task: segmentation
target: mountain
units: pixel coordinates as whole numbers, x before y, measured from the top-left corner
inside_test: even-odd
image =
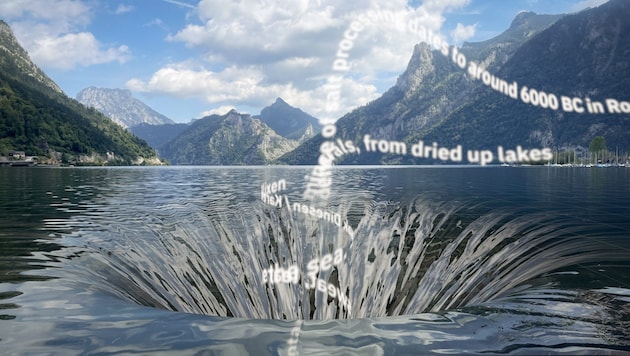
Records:
[[[265,123],[277,133],[282,136],[290,139],[299,140],[309,138],[314,135],[316,131],[320,131],[321,127],[317,119],[301,110],[290,105],[280,98],[277,98],[275,102],[271,105],[262,109],[260,115],[255,117]]]
[[[31,61],[27,52],[18,42],[8,24],[1,20],[0,21],[0,66],[7,71],[5,74],[19,75],[21,80],[37,86],[44,86],[53,91],[59,93],[63,92],[56,83],[51,79],[39,68]]]
[[[452,58],[432,49],[425,43],[419,43],[415,48],[406,70],[398,79],[396,85],[374,101],[349,113],[337,121],[337,137],[362,143],[363,136],[368,134],[377,139],[405,141],[409,144],[416,143],[430,133],[435,133],[450,120],[451,115],[492,90],[468,74],[450,59]],[[522,46],[547,31],[554,24],[562,19],[562,15],[539,15],[529,12],[522,12],[513,21],[507,30],[495,38],[480,43],[466,43],[458,50],[465,55],[468,63],[474,62],[491,73],[503,73],[506,78],[510,78],[509,73],[500,72],[502,68],[516,56]],[[323,139],[320,134],[319,134],[279,160],[286,163],[303,164],[315,162]],[[472,120],[487,119],[486,127],[472,135],[469,131],[448,132],[452,137],[431,136],[438,142],[456,143],[462,136],[470,137],[482,135],[493,137],[491,129],[499,123],[490,116],[480,112]],[[358,156],[349,156],[342,163],[418,163],[418,160],[411,160],[407,157],[363,153]],[[475,147],[472,139],[467,141]]]
[[[488,88],[478,90],[467,103],[449,115],[442,125],[435,127],[422,137],[427,141],[435,140],[450,145],[457,143],[482,148],[519,144],[534,147],[550,147],[556,149],[586,150],[591,140],[597,136],[604,136],[609,147],[630,148],[630,122],[626,113],[612,113],[607,103],[607,99],[627,100],[630,83],[630,23],[626,20],[630,14],[630,2],[623,0],[612,0],[596,8],[565,16],[547,29],[524,43],[495,75],[517,82],[520,88],[527,87],[555,95],[559,102],[557,111],[533,106],[511,98]],[[585,112],[579,113],[563,103],[562,96],[573,102],[576,98]],[[596,103],[601,103],[602,113],[589,113],[588,106],[596,107]],[[409,136],[411,140],[419,138]]]
[[[127,128],[142,124],[160,125],[165,124],[175,124],[172,120],[154,110],[139,100],[133,97],[132,93],[128,90],[120,89],[113,89],[90,87],[82,90],[78,93],[76,99],[83,104],[89,107],[93,107],[123,127]]]
[[[297,141],[287,139],[279,135],[267,125],[247,114],[241,114],[232,109],[230,112],[224,115],[211,115],[195,121],[184,131],[173,140],[163,146],[160,152],[162,157],[168,160],[173,164],[186,165],[249,165],[266,164],[297,147]]]
[[[130,127],[129,129],[133,134],[147,142],[148,144],[159,152],[162,146],[174,139],[189,127],[189,124],[183,123],[179,123],[155,125],[151,124],[143,123],[138,125]]]
[[[122,164],[159,163],[155,153],[145,142],[129,133],[95,110],[87,108],[75,100],[66,96],[52,80],[31,61],[27,53],[19,44],[8,25],[0,20],[0,156],[7,156],[13,151],[21,151],[30,156],[39,156],[41,162],[54,162],[63,161],[80,164]]]

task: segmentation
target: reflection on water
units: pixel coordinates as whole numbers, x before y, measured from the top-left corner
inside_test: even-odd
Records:
[[[217,353],[288,353],[292,344],[305,354],[334,351],[359,353],[476,352],[563,352],[607,350],[628,350],[630,231],[628,223],[629,172],[619,169],[601,170],[543,168],[335,169],[334,197],[325,208],[342,216],[354,230],[354,238],[340,227],[315,216],[293,211],[290,206],[273,207],[260,201],[260,183],[287,180],[286,202],[308,203],[301,200],[306,168],[192,168],[0,170],[0,183],[5,194],[0,205],[24,219],[3,219],[0,231],[1,256],[0,313],[12,330],[0,342],[10,350],[26,348],[36,353],[49,347],[106,352],[210,349]],[[263,280],[263,271],[273,267],[287,270],[297,265],[299,280],[274,283]],[[41,338],[25,345],[15,338],[24,331]],[[190,313],[170,313],[159,309]]]

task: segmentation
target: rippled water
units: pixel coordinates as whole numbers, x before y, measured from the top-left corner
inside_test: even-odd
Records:
[[[0,247],[0,348],[9,353],[132,353],[209,351],[214,354],[405,354],[446,353],[630,353],[630,168],[499,167],[397,168],[335,168],[332,197],[322,211],[340,215],[337,224],[293,209],[309,202],[301,199],[308,167],[246,167],[240,168],[150,167],[142,168],[49,168],[0,170]],[[261,202],[261,184],[285,179],[280,208]],[[297,270],[296,280],[277,283],[265,281],[264,271],[277,267]]]

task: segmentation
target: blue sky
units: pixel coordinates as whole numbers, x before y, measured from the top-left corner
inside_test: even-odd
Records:
[[[343,81],[339,111],[333,113],[324,111],[327,89],[323,88],[344,33],[352,21],[369,9],[377,8],[394,12],[402,19],[419,19],[425,27],[439,33],[450,44],[488,39],[504,31],[520,11],[532,11],[542,14],[570,13],[602,4],[605,0],[376,0],[356,2],[336,0],[107,0],[1,0],[0,17],[11,25],[18,39],[36,63],[71,97],[87,86],[130,89],[136,97],[177,122],[186,122],[209,113],[222,113],[233,107],[242,112],[257,114],[278,97],[316,116],[337,118],[346,112],[370,101],[395,84],[397,76],[404,71],[417,40],[413,35],[395,28],[395,24],[373,26],[362,30],[350,51],[352,68]]]

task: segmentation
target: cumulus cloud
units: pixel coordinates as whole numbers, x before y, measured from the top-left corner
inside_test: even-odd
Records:
[[[203,0],[199,3],[198,10],[200,23],[188,25],[167,39],[185,43],[188,47],[202,49],[219,60],[231,63],[248,64],[275,61],[279,58],[307,56],[314,52],[333,49],[330,43],[323,43],[321,35],[334,35],[330,28],[339,25],[341,21],[333,17],[331,8],[319,8],[305,0],[288,1],[262,0],[248,0],[237,2],[231,1]]]
[[[77,0],[31,0],[27,1],[19,0],[3,0],[0,4],[0,12],[5,19],[21,19],[30,18],[48,21],[55,30],[61,32],[66,31],[77,25],[86,25],[90,20],[90,10],[88,6],[81,1]]]
[[[198,115],[198,118],[201,118],[212,115],[222,115],[220,116],[227,114],[227,113],[232,110],[236,110],[234,106],[220,106],[220,107],[206,111],[203,112]]]
[[[98,41],[93,34],[82,30],[90,24],[93,16],[93,9],[85,2],[78,0],[3,0],[0,4],[0,12],[10,24],[22,46],[27,50],[35,63],[45,68],[53,68],[69,70],[78,66],[85,66],[113,62],[125,63],[130,57],[130,52],[126,45],[108,46]],[[116,11],[128,12],[131,8],[120,5]]]
[[[453,44],[460,44],[465,41],[474,36],[476,31],[476,24],[467,26],[460,23],[458,23],[455,29],[451,31],[450,35],[453,40]]]
[[[415,7],[410,7],[406,0],[353,2],[298,0],[293,1],[271,0],[245,0],[239,1],[201,0],[196,9],[197,19],[167,37],[168,41],[182,43],[201,55],[196,58],[197,64],[186,63],[170,64],[158,70],[148,78],[133,78],[126,83],[130,90],[179,96],[184,98],[195,97],[218,106],[238,106],[261,107],[271,104],[277,97],[281,97],[317,117],[338,118],[353,108],[366,104],[395,83],[396,78],[406,67],[415,46],[421,39],[407,28],[410,21],[415,21],[428,30],[439,33],[443,23],[445,13],[467,5],[469,0],[427,0]],[[332,64],[338,54],[340,42],[353,21],[365,16],[372,10],[372,18],[352,42],[352,47],[346,55],[352,69],[345,75],[341,91],[340,108],[338,112],[324,112],[328,90],[323,87],[328,77],[334,74]],[[455,31],[458,40],[469,38],[476,27],[461,25]],[[384,79],[383,72],[392,74]]]
[[[72,33],[56,37],[46,37],[36,40],[30,54],[39,63],[52,67],[63,69],[70,69],[79,66],[86,66],[116,61],[123,63],[131,57],[127,46],[123,45],[116,48],[111,48],[103,49],[102,46],[91,33],[85,32],[79,33]]]
[[[260,85],[262,78],[262,73],[253,67],[247,68],[230,67],[220,72],[215,72],[202,68],[195,68],[182,64],[165,67],[154,73],[147,82],[137,79],[132,79],[127,82],[127,87],[132,90],[142,92],[152,92],[172,95],[184,98],[189,97],[199,97],[210,103],[216,103],[228,100],[239,101],[246,101],[254,99],[265,87]]]
[[[311,89],[299,90],[291,82],[283,83],[265,83],[263,69],[254,67],[229,67],[219,72],[197,67],[187,63],[183,63],[162,68],[153,74],[149,80],[145,81],[135,78],[128,81],[125,86],[133,91],[166,95],[186,98],[197,97],[211,104],[216,104],[220,107],[234,107],[240,105],[259,107],[267,106],[273,102],[276,97],[281,97],[308,112],[314,115],[325,115],[326,96],[329,89],[322,85],[317,85]],[[347,94],[340,101],[341,107],[355,107],[377,98],[377,90],[373,85],[363,84],[349,78],[342,81],[342,91]],[[342,109],[333,113],[335,118],[345,113]]]

